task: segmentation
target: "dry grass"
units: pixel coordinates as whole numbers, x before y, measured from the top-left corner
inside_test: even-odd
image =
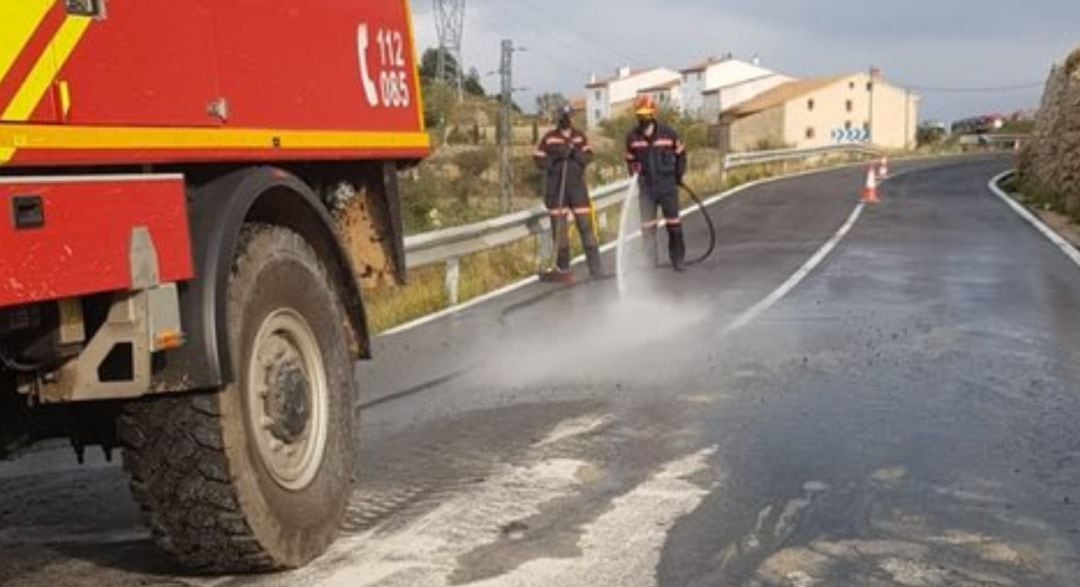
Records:
[[[365,295],[369,322],[375,334],[446,308],[449,301],[444,288],[445,268],[441,265],[411,271],[409,285],[367,290]],[[530,237],[512,244],[464,258],[460,266],[460,301],[464,302],[513,283],[534,274],[540,267],[536,237]],[[846,157],[836,157],[805,163],[774,164],[745,167],[734,170],[721,180],[719,159],[700,157],[688,172],[686,182],[703,198],[748,182],[784,174],[848,164],[858,159]],[[601,243],[611,242],[617,236],[620,207],[613,206],[599,213],[607,218],[607,222],[599,222],[598,231]],[[583,252],[575,229],[571,229],[571,247],[575,256]]]

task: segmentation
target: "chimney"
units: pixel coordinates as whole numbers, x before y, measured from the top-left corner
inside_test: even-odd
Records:
[[[597,81],[597,75],[594,73],[590,75],[590,84],[595,84]]]
[[[758,54],[754,54],[751,61],[754,66],[760,66],[761,64],[761,59],[759,55]]]
[[[617,75],[619,79],[623,79],[629,77],[631,72],[631,69],[629,65],[624,65],[617,70]]]

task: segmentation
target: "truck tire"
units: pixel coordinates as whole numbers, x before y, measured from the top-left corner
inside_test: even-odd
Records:
[[[354,455],[353,365],[345,317],[332,278],[310,245],[297,233],[281,227],[253,223],[244,227],[233,265],[228,290],[227,320],[234,381],[215,393],[152,397],[129,404],[119,422],[119,432],[125,447],[124,460],[134,498],[142,508],[157,542],[186,566],[202,572],[257,572],[300,567],[324,552],[337,533],[351,490]]]

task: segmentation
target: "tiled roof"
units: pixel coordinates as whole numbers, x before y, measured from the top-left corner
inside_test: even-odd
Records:
[[[731,109],[727,112],[738,116],[746,116],[774,108],[799,97],[813,92],[833,84],[848,76],[836,76],[838,77],[816,78],[792,81],[780,85],[759,95],[754,98]]]

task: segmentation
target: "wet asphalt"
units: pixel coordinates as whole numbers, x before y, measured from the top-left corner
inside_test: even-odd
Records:
[[[868,586],[885,585],[1080,586],[1080,269],[986,190],[988,179],[1011,165],[1004,157],[896,164],[880,205],[866,209],[832,253],[786,296],[739,330],[730,328],[742,313],[774,291],[826,243],[853,213],[864,170],[844,169],[756,186],[710,207],[721,237],[715,256],[684,274],[648,270],[621,299],[612,280],[569,287],[534,285],[438,321],[378,340],[378,361],[361,366],[360,478],[340,544],[307,570],[272,577],[206,578],[186,576],[150,547],[117,467],[101,462],[75,469],[54,449],[0,467],[0,583],[16,585],[145,584],[538,585]],[[687,225],[690,250],[704,245],[704,225],[691,215]]]

